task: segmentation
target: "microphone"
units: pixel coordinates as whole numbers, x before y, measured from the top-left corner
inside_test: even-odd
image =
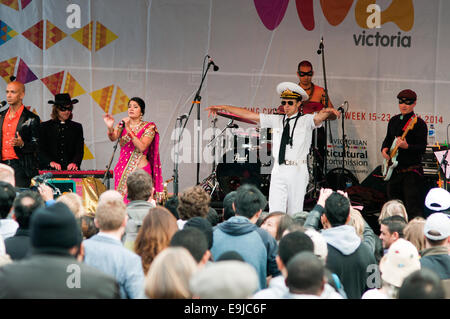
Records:
[[[344,113],[345,112],[343,107],[347,104],[348,104],[348,101],[344,101],[344,102],[338,109],[339,112]]]
[[[238,128],[240,127],[236,124],[231,124],[226,127],[230,128]]]
[[[119,123],[119,127],[122,128],[125,126],[125,122],[123,120]]]
[[[3,102],[0,102],[1,107],[5,106],[7,103],[6,101],[1,101]]]
[[[51,179],[53,178],[53,174],[50,172],[49,172],[33,177],[32,180],[38,183],[42,183],[49,179]]]
[[[177,120],[182,120],[188,117],[188,114],[186,113],[184,114],[183,114],[178,117],[177,116]]]
[[[320,54],[322,53],[323,47],[323,37],[322,35],[321,40],[319,45],[319,49],[317,50],[317,54],[321,55]]]
[[[218,71],[219,69],[219,68],[214,62],[210,56],[208,55],[209,60],[209,64],[212,65],[213,65],[213,69],[214,71]]]

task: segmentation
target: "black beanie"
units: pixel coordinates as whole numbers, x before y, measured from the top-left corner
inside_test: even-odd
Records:
[[[183,229],[190,228],[188,227],[196,228],[203,232],[205,235],[207,239],[208,245],[208,249],[212,249],[211,248],[213,244],[213,228],[211,224],[206,218],[200,217],[197,216],[192,218],[187,221],[183,228]]]
[[[81,233],[75,217],[68,207],[64,203],[58,202],[51,206],[38,209],[32,214],[31,219],[30,234],[32,246],[37,249],[68,249],[77,246],[81,243]]]

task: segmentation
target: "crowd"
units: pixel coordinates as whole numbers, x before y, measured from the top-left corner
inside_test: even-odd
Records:
[[[210,196],[199,186],[187,188],[176,198],[172,198],[162,207],[153,200],[154,190],[150,174],[137,168],[127,179],[128,204],[117,191],[109,190],[101,194],[95,213],[85,214],[80,196],[72,192],[53,199],[51,188],[42,183],[36,190],[16,191],[14,177],[14,169],[0,163],[0,298],[101,298],[158,299],[163,298],[280,299],[381,299],[450,298],[450,193],[440,188],[431,188],[424,203],[433,213],[425,218],[417,217],[410,220],[402,201],[390,200],[380,209],[377,228],[367,223],[363,214],[354,207],[345,192],[322,189],[316,205],[310,212],[298,212],[289,216],[284,212],[266,213],[267,200],[255,186],[243,185],[225,196],[222,212],[212,209]]]

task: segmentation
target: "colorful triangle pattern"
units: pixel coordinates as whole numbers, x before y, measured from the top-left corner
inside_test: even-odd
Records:
[[[74,78],[69,72],[67,72],[67,76],[63,93],[69,93],[72,98],[79,96],[86,93],[86,92],[81,86]]]
[[[21,0],[21,2],[22,10],[23,10],[34,0]]]
[[[114,85],[112,85],[96,91],[95,91],[89,94],[92,96],[92,97],[106,113],[108,113],[110,105],[114,87]]]
[[[97,21],[96,26],[96,46],[95,51],[98,51],[104,47],[118,38],[118,36],[108,29],[103,25]]]
[[[68,35],[62,31],[57,27],[49,21],[47,19],[46,28],[46,49],[48,49],[63,39]]]
[[[10,76],[14,75],[15,68],[18,57],[14,57],[14,58],[0,62],[0,76],[4,79],[6,83],[9,83],[10,81]]]
[[[89,50],[92,50],[93,29],[93,21],[90,22],[90,23],[71,35],[72,37],[84,46]]]
[[[6,5],[7,6],[15,10],[19,11],[19,5],[18,0],[0,0],[0,4]]]
[[[83,160],[90,160],[95,159],[95,158],[92,153],[89,149],[85,143],[84,146],[84,153]]]
[[[33,43],[42,50],[43,50],[43,42],[44,24],[44,20],[42,20],[37,23],[21,34]]]
[[[112,114],[113,115],[127,111],[128,107],[128,103],[129,99],[128,97],[123,91],[120,87],[117,87],[115,99],[113,107]]]
[[[63,82],[64,76],[65,71],[62,71],[55,74],[53,74],[41,79],[41,80],[46,86],[52,94],[53,95],[59,94],[61,90]]]
[[[35,80],[39,78],[30,70],[30,69],[25,62],[21,59],[20,58],[19,66],[18,68],[16,77],[17,81],[22,82],[20,83],[26,84]]]
[[[0,46],[8,41],[17,35],[19,34],[14,30],[9,27],[4,21],[0,20]]]

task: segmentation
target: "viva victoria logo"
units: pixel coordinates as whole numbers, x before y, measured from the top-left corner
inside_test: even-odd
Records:
[[[383,34],[378,31],[383,24],[390,22],[395,23],[401,31],[407,32],[411,30],[414,24],[414,11],[413,0],[393,0],[383,12],[380,7],[375,0],[320,0],[321,10],[328,23],[333,26],[337,26],[341,24],[347,16],[355,1],[354,14],[354,18],[359,27],[370,30],[377,30],[377,32],[364,30],[359,34],[353,34],[353,38],[355,46],[382,47],[402,47],[407,48],[411,47],[411,36],[402,34],[400,31],[395,34]],[[271,31],[277,28],[284,18],[290,0],[254,0],[255,7],[260,18],[265,27]],[[295,0],[297,12],[301,23],[306,30],[311,31],[315,29],[315,20],[313,0]]]

